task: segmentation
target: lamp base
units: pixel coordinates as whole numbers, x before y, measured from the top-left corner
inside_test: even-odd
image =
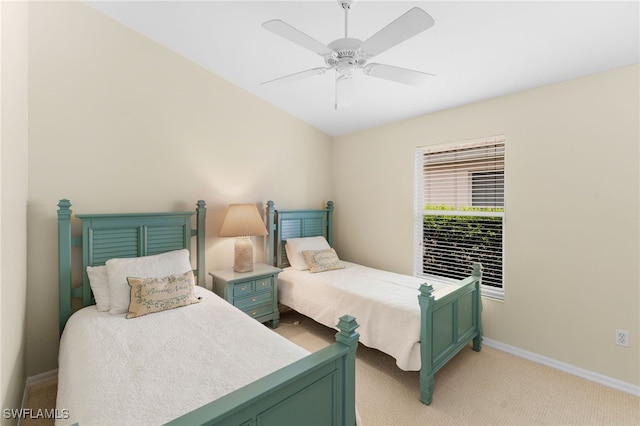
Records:
[[[250,237],[237,237],[234,247],[234,264],[233,268],[234,272],[248,272],[253,271],[253,244]]]

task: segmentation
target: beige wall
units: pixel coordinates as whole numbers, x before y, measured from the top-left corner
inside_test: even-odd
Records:
[[[206,256],[208,270],[233,265],[233,240],[216,238],[227,204],[237,202],[266,203],[270,198],[283,207],[318,207],[331,196],[330,137],[80,3],[31,3],[29,19],[30,121],[28,237],[29,311],[27,335],[27,374],[31,375],[56,368],[58,343],[57,319],[56,206],[60,198],[69,198],[76,213],[181,210],[193,210],[198,199],[206,199],[208,206]],[[256,260],[263,260],[263,239],[258,237]]]
[[[347,259],[404,273],[413,272],[413,157],[414,147],[505,133],[507,139],[505,180],[506,239],[505,246],[505,300],[484,299],[484,319],[485,337],[636,386],[640,385],[640,313],[639,116],[639,66],[620,69],[420,117],[386,126],[336,138],[334,142],[333,167],[335,185],[336,243],[339,254]],[[615,328],[630,330],[630,348],[614,345]],[[355,169],[352,164],[367,164]]]
[[[27,241],[26,205],[27,201],[28,99],[28,8],[25,2],[2,2],[0,6],[1,77],[0,82],[0,173],[1,177],[0,190],[0,339],[1,343],[0,360],[0,382],[1,408],[20,408],[25,378],[27,279]],[[16,419],[3,419],[1,424],[14,424]]]

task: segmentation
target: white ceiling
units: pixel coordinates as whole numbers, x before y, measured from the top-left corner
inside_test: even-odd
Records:
[[[111,17],[328,134],[335,136],[441,110],[640,62],[640,3],[636,1],[529,1],[462,2],[450,1],[356,1],[349,13],[349,36],[364,40],[414,6],[422,8],[435,19],[433,27],[375,57],[373,61],[435,74],[427,88],[418,88],[363,75],[358,76],[354,105],[334,111],[334,76],[332,72],[277,86],[262,86],[261,82],[311,68],[324,66],[323,58],[260,27],[263,22],[279,18],[325,44],[344,36],[344,11],[335,0],[317,1],[116,1],[97,1],[85,3]]]

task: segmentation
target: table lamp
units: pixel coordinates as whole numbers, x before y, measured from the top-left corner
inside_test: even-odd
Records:
[[[236,237],[233,270],[236,272],[249,272],[253,270],[253,244],[251,240],[251,236],[264,236],[268,234],[265,225],[259,212],[255,204],[231,204],[228,208],[221,228],[219,234],[220,237]]]

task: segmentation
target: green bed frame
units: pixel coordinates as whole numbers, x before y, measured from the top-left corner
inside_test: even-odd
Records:
[[[458,288],[441,298],[435,300],[433,287],[426,283],[422,284],[417,297],[421,310],[421,331],[420,344],[421,350],[420,395],[421,402],[428,405],[432,402],[435,373],[460,351],[471,343],[473,350],[480,351],[482,339],[481,313],[482,309],[480,290],[482,274],[482,265],[474,262],[471,275],[452,284]],[[269,201],[266,206],[266,218],[268,233],[266,252],[267,262],[281,268],[290,266],[286,255],[285,246],[287,238],[322,236],[333,246],[333,219],[334,203],[330,200],[323,209],[276,210],[274,201]]]
[[[277,425],[290,424],[351,426],[355,424],[355,358],[359,335],[355,330],[358,326],[355,318],[346,315],[339,319],[337,326],[336,343],[305,357],[250,384],[211,402],[170,422],[171,425]],[[95,304],[85,267],[104,265],[108,259],[118,257],[137,257],[187,248],[193,256],[192,237],[195,241],[197,267],[194,271],[198,285],[205,286],[205,229],[206,207],[204,201],[198,201],[196,211],[186,212],[138,213],[126,214],[92,214],[74,215],[82,224],[82,235],[71,236],[72,213],[70,200],[63,199],[58,203],[59,315],[60,334],[74,309]],[[82,253],[81,269],[71,263],[80,253],[75,254],[74,246]],[[77,286],[73,285],[72,275],[81,274],[82,278]],[[196,228],[192,229],[191,222],[195,213]],[[79,300],[77,306],[72,307],[72,300]]]

